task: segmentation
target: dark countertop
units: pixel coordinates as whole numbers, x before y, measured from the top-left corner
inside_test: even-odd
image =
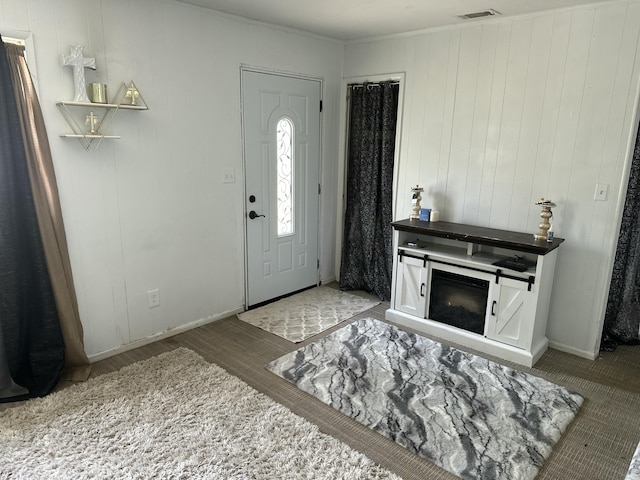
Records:
[[[413,219],[406,219],[391,223],[396,230],[419,234],[450,239],[484,245],[504,248],[539,255],[545,255],[558,247],[565,239],[556,237],[550,244],[544,240],[535,240],[533,233],[523,233],[448,222],[430,222]]]

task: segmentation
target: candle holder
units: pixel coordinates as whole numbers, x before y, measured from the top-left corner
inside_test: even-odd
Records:
[[[551,201],[542,198],[535,204],[542,207],[542,212],[541,210],[540,216],[542,219],[539,225],[539,231],[533,235],[536,240],[547,240],[548,232],[551,225],[549,220],[553,215],[551,208],[557,205]]]
[[[411,190],[413,192],[411,201],[412,205],[412,214],[408,217],[412,220],[415,219],[419,219],[420,215],[420,211],[421,207],[420,202],[422,198],[421,193],[425,190],[417,185],[416,187],[412,187]]]
[[[106,104],[108,103],[107,98],[107,85],[102,83],[90,83],[89,92],[90,90],[90,99],[92,103]]]
[[[89,125],[90,129],[91,130],[87,133],[90,135],[96,135],[98,134],[98,130],[100,126],[100,121],[99,116],[95,115],[93,111],[91,111],[89,115],[86,116],[86,119],[85,124]]]

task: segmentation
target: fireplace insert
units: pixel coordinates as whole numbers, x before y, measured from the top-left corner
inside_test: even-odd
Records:
[[[432,274],[428,318],[439,322],[482,335],[484,334],[487,303],[489,288],[489,281],[445,271],[433,268]]]

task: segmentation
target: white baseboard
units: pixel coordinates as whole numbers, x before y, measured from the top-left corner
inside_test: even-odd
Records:
[[[145,338],[121,345],[115,348],[94,354],[88,355],[90,362],[93,363],[133,349],[141,347],[178,334],[228,317],[244,311],[244,307],[238,307],[238,308],[207,317],[179,326],[170,328]]]
[[[335,276],[331,276],[320,280],[322,285],[326,285],[328,284],[336,281],[336,277]]]
[[[574,347],[569,346],[556,342],[549,340],[549,347],[557,350],[575,355],[579,357],[591,360],[595,360],[598,356],[598,352],[593,352],[581,350]]]

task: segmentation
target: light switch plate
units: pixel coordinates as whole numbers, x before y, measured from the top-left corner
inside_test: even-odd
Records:
[[[223,183],[235,183],[235,172],[233,168],[225,168],[223,171]]]

